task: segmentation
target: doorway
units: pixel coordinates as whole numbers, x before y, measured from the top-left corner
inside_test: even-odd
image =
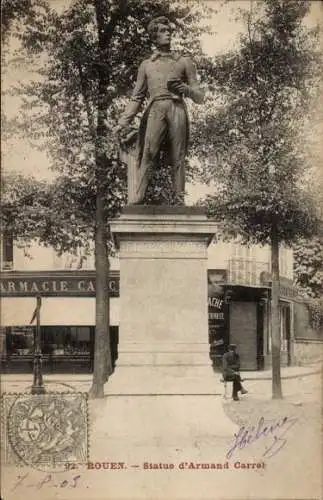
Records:
[[[237,350],[240,356],[241,368],[243,370],[257,370],[257,303],[255,302],[238,301],[230,303],[230,343],[233,343],[237,345]]]

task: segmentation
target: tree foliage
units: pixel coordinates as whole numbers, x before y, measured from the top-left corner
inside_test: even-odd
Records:
[[[274,0],[261,2],[263,11],[249,12],[244,15],[248,33],[241,37],[239,51],[217,58],[214,84],[224,103],[216,106],[215,112],[210,108],[206,126],[213,140],[205,144],[203,152],[208,159],[202,174],[205,181],[217,180],[218,190],[214,197],[209,197],[207,201],[211,214],[230,223],[248,239],[262,243],[270,242],[273,222],[280,241],[290,244],[300,236],[309,237],[317,228],[316,206],[306,186],[301,182],[308,165],[304,156],[303,126],[317,89],[320,69],[317,46],[316,31],[306,29],[302,23],[303,19],[309,8],[309,2],[282,2]],[[200,135],[203,142],[203,122],[201,122]]]
[[[294,264],[295,282],[300,288],[302,292],[306,297],[317,298],[321,298],[323,295],[323,241],[322,236],[317,236],[309,240],[303,240],[294,245]]]
[[[10,33],[15,32],[21,24],[21,20],[22,21],[30,20],[33,15],[33,0],[3,0],[1,3],[1,23],[2,41],[7,43]]]
[[[92,250],[91,244],[94,240],[95,228],[95,191],[94,186],[90,187],[88,183],[82,177],[74,178],[64,175],[58,175],[53,182],[39,180],[32,176],[28,176],[17,173],[5,173],[2,177],[2,188],[0,220],[0,226],[10,232],[17,243],[21,246],[28,246],[32,240],[37,239],[41,245],[53,247],[59,254],[66,252],[76,252],[81,248],[86,253]],[[108,198],[110,192],[106,192],[106,205],[110,207],[109,216],[113,213],[118,214],[124,201],[124,182],[119,171],[116,175],[118,180],[115,184],[115,189],[119,191],[120,197],[116,196],[113,201]],[[110,240],[108,244],[109,253],[113,253],[114,249]]]
[[[39,236],[44,230],[46,224],[45,219],[45,215],[47,214],[46,205],[50,203],[49,196],[49,186],[47,182],[43,181],[37,181],[31,177],[27,178],[21,174],[10,173],[12,174],[2,175],[1,203],[0,220],[1,228],[10,232],[15,240],[19,239],[23,242],[27,242]]]

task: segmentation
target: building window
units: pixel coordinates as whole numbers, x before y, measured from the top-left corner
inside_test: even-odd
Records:
[[[288,304],[283,304],[283,302],[280,306],[280,325],[281,347],[281,351],[284,352],[288,352],[288,347],[290,336],[290,321],[291,317],[290,312],[290,305]]]
[[[291,332],[291,311],[289,303],[280,302],[279,306],[280,324],[281,351],[283,353],[289,354],[290,345],[289,347]],[[271,328],[269,328],[270,334],[267,338],[267,353],[271,355],[272,339]],[[270,307],[268,310],[268,315],[270,315]]]
[[[42,328],[42,348],[44,353],[51,354],[55,356],[90,356],[91,350],[91,327],[87,326],[46,326]]]
[[[42,352],[44,355],[63,356],[90,356],[91,352],[91,346],[93,342],[93,333],[94,327],[90,326],[41,326],[41,336]],[[5,347],[2,350],[2,355],[23,357],[33,355],[34,351],[34,342],[35,326],[19,326],[15,327],[5,327],[6,338],[4,343]]]

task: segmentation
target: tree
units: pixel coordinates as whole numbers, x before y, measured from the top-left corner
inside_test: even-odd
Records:
[[[38,181],[32,178],[27,178],[21,174],[15,173],[3,175],[2,174],[0,224],[0,228],[10,232],[15,239],[19,238],[21,245],[27,245],[33,239],[38,237],[45,231],[46,224],[44,215],[48,212],[44,208],[49,201],[49,186],[47,182],[43,181]]]
[[[205,203],[211,216],[216,218],[232,235],[240,233],[246,242],[270,245],[272,281],[271,298],[272,372],[272,398],[282,398],[280,370],[279,274],[279,249],[281,244],[291,245],[300,238],[308,238],[317,232],[319,222],[314,200],[304,179],[309,167],[304,151],[304,128],[319,87],[320,69],[317,40],[317,30],[308,29],[303,22],[310,8],[310,2],[303,0],[295,2],[276,0],[265,0],[261,2],[250,2],[250,10],[241,14],[246,28],[246,33],[241,35],[239,48],[215,60],[214,85],[221,98],[209,107],[205,123],[201,120],[195,140],[197,156],[201,150],[208,160],[203,162],[202,177],[205,182],[216,181],[216,192],[206,198]],[[203,145],[205,129],[213,140]]]
[[[179,34],[177,48],[184,46],[200,63],[204,60],[199,39],[202,29],[199,23],[211,11],[198,2],[172,2],[168,0],[74,0],[66,11],[59,15],[50,9],[25,26],[20,38],[23,47],[39,66],[39,79],[29,84],[20,84],[16,91],[24,101],[20,122],[16,119],[13,128],[16,134],[19,128],[50,153],[54,168],[63,176],[56,187],[62,196],[61,201],[56,196],[57,208],[63,204],[68,214],[73,206],[65,206],[64,198],[78,200],[73,205],[79,208],[84,216],[77,215],[72,236],[64,234],[64,245],[80,246],[84,244],[84,234],[88,235],[86,224],[91,228],[95,244],[95,257],[97,290],[96,301],[96,326],[93,382],[91,392],[92,397],[103,397],[103,386],[111,371],[109,344],[108,274],[109,270],[108,248],[110,235],[108,221],[117,215],[125,201],[125,166],[120,159],[118,145],[114,136],[114,130],[126,97],[133,85],[137,66],[151,51],[150,43],[145,28],[151,18],[158,15],[166,15],[175,23]],[[57,223],[44,238],[50,242],[58,240],[61,233]],[[61,215],[57,220],[61,223]]]
[[[318,299],[322,297],[323,293],[323,243],[322,236],[318,235],[307,241],[303,240],[294,245],[294,265],[295,281],[305,296]]]
[[[95,213],[95,192],[93,188],[81,180],[62,175],[57,176],[52,182],[39,180],[32,176],[28,176],[17,173],[4,173],[2,177],[2,188],[0,220],[0,226],[11,234],[19,246],[27,248],[34,239],[43,245],[52,247],[60,254],[64,252],[76,253],[81,248],[84,255],[89,254],[92,250],[95,229],[93,217]],[[124,193],[124,181],[120,186],[120,198]],[[120,210],[119,204],[114,210]],[[108,204],[111,200],[104,200]]]

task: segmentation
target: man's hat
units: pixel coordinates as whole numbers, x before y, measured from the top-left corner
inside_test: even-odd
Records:
[[[229,347],[234,348],[238,347],[236,346],[238,345],[231,343],[233,344],[229,344]]]

